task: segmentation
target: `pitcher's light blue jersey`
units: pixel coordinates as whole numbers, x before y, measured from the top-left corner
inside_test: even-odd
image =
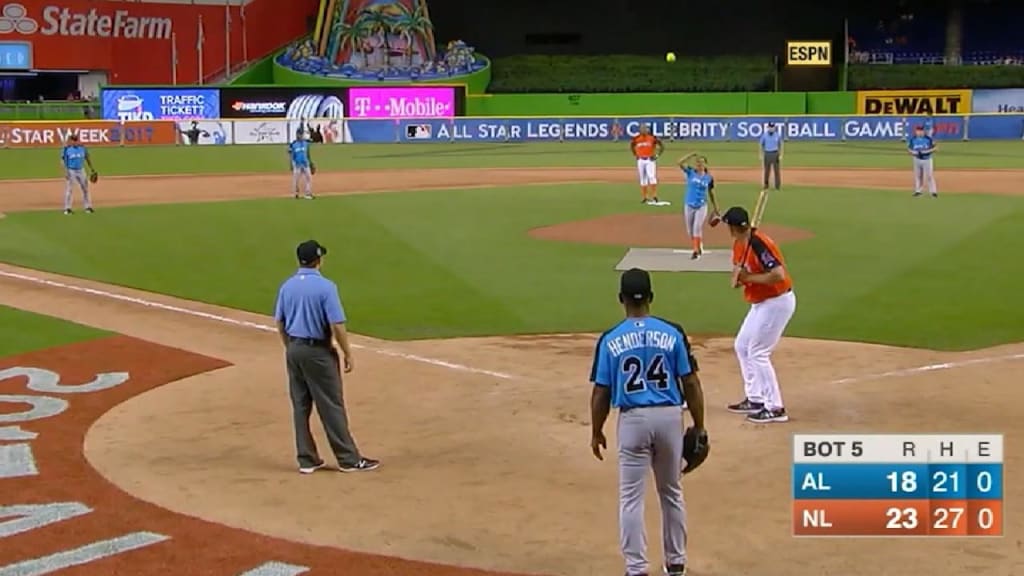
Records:
[[[62,151],[62,162],[67,170],[82,170],[84,165],[86,155],[86,151],[85,147],[79,144],[72,144],[64,147]]]
[[[682,169],[685,175],[686,183],[684,198],[684,203],[689,206],[696,208],[704,206],[708,200],[708,192],[713,186],[713,178],[710,173],[699,173],[694,167],[687,166]]]
[[[597,386],[611,387],[611,406],[622,409],[650,406],[683,405],[684,399],[676,378],[690,374],[695,368],[686,335],[680,326],[656,317],[627,318],[599,338],[596,348],[590,380]]]
[[[309,142],[305,140],[294,140],[289,145],[289,152],[293,165],[298,166],[309,166]]]

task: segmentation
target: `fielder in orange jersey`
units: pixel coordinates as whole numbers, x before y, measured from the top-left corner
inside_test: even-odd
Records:
[[[743,285],[744,299],[750,303],[750,308],[737,334],[734,345],[745,387],[745,399],[727,407],[729,411],[747,415],[748,420],[755,423],[787,422],[789,418],[783,403],[781,391],[770,357],[795,311],[796,303],[792,279],[788,273],[781,251],[774,241],[761,231],[751,229],[748,212],[743,207],[735,206],[726,211],[721,220],[728,225],[733,241],[733,289]]]
[[[640,126],[640,133],[631,139],[630,147],[633,154],[636,159],[642,195],[642,203],[658,202],[657,191],[657,174],[656,159],[662,154],[664,147],[660,139],[650,133],[650,128],[646,123]]]

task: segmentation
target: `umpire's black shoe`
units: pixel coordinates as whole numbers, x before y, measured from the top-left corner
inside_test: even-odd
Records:
[[[381,461],[368,458],[361,458],[358,462],[352,465],[340,465],[339,470],[346,473],[351,472],[369,471],[378,468]]]
[[[70,209],[65,209],[62,214],[69,215],[73,214],[73,211]]]
[[[669,565],[665,567],[665,574],[668,576],[686,576],[686,566],[682,564],[676,564],[674,565]]]
[[[94,209],[91,207],[85,209],[85,212],[90,214],[94,213]]]

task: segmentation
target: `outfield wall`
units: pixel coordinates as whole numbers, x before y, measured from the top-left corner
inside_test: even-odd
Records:
[[[467,95],[466,104],[466,116],[525,116],[529,115],[582,116],[683,114],[692,115],[751,115],[856,114],[857,97],[855,92],[722,92],[718,93],[622,93],[600,94],[501,94]]]
[[[282,119],[143,121],[0,122],[0,148],[51,148],[61,146],[70,134],[77,134],[85,146],[139,146],[287,144],[300,127],[320,134],[325,144],[394,143],[622,141],[636,135],[641,124],[648,124],[655,134],[667,140],[722,141],[756,141],[769,123],[776,123],[787,141],[905,141],[911,127],[905,118],[893,116],[842,115],[838,116],[684,116],[532,117],[463,117],[439,119],[317,119],[305,121]],[[937,140],[1024,140],[1024,114],[973,114],[935,117],[934,135]],[[188,136],[194,125],[193,137]]]

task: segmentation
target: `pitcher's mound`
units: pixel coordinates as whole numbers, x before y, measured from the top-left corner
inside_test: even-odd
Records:
[[[547,240],[635,247],[689,246],[682,214],[619,214],[588,220],[562,223],[530,230],[531,237]],[[812,238],[813,234],[805,230],[767,224],[760,228],[779,243]],[[732,245],[727,226],[723,224],[713,228],[705,223],[704,232],[704,245],[710,247],[727,247]]]

